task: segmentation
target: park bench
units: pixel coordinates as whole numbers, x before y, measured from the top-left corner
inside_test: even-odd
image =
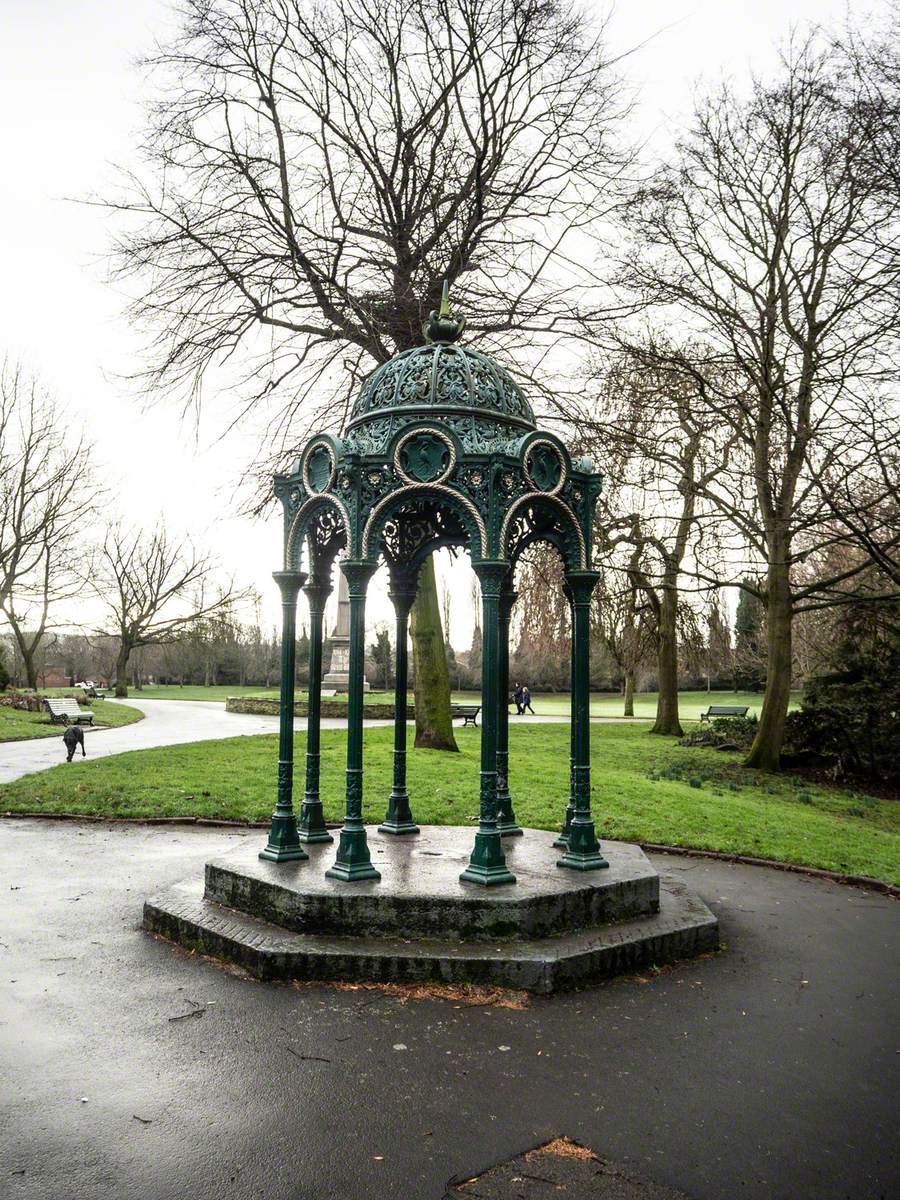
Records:
[[[85,681],[74,684],[74,686],[82,690],[86,697],[102,699],[107,695],[105,689],[99,687],[92,681]]]
[[[709,720],[716,717],[745,717],[749,710],[749,706],[710,705],[706,711],[700,714],[700,721]]]
[[[477,726],[477,717],[480,711],[481,705],[467,705],[453,704],[451,707],[451,715],[453,718],[460,717],[464,718],[464,726],[471,724]]]
[[[94,715],[92,711],[80,709],[77,700],[71,699],[45,698],[44,702],[50,713],[52,723],[71,724],[78,724],[83,723],[92,724]]]

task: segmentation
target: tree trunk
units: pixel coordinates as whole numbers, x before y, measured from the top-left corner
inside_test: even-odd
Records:
[[[633,670],[626,670],[624,681],[624,704],[623,715],[627,717],[634,717],[634,692],[635,678]]]
[[[116,671],[115,688],[114,693],[116,697],[127,697],[128,693],[128,665],[130,653],[130,649],[127,645],[123,643],[119,650],[116,661]]]
[[[671,583],[664,583],[661,589],[661,599],[658,622],[657,658],[658,662],[658,703],[655,723],[650,732],[655,734],[684,736],[679,717],[678,688],[677,615],[677,590]]]
[[[27,686],[29,689],[38,690],[38,681],[35,663],[35,656],[33,652],[29,650],[23,650],[22,656],[26,674]]]
[[[433,557],[429,557],[421,569],[416,600],[412,608],[410,624],[415,670],[414,686],[416,722],[415,746],[452,751],[458,750],[453,731],[450,704],[450,686],[437,591]]]
[[[783,563],[783,555],[779,555],[780,561],[773,561],[768,572],[767,630],[768,638],[766,689],[757,733],[745,763],[747,766],[769,771],[779,770],[790,696],[792,661],[792,607],[788,569]]]
[[[10,612],[4,612],[13,631],[16,644],[24,666],[26,677],[26,686],[32,690],[38,690],[38,677],[36,667],[36,655],[41,633],[33,637],[30,645],[25,637],[16,615]]]

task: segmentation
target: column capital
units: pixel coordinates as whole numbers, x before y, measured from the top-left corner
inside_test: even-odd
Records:
[[[390,572],[389,589],[388,593],[398,618],[407,618],[417,595],[418,579],[418,571],[400,570]]]
[[[410,591],[397,589],[392,585],[388,593],[393,605],[397,619],[407,619],[409,615],[416,598],[416,590],[410,590]]]
[[[331,582],[313,577],[304,585],[303,590],[308,602],[310,611],[319,613],[323,612],[328,598],[332,590]]]
[[[339,565],[347,581],[349,597],[365,597],[368,583],[372,576],[376,572],[378,564],[367,560],[341,560]]]
[[[479,562],[473,562],[472,567],[480,583],[482,594],[499,597],[511,570],[511,565],[508,561],[492,560],[487,560]]]
[[[567,572],[565,577],[567,593],[574,605],[584,605],[589,603],[592,593],[602,575],[599,571],[573,571]]]
[[[509,620],[512,609],[518,597],[518,592],[510,589],[503,589],[500,594],[500,616],[502,620]]]
[[[297,597],[307,578],[306,573],[292,570],[273,571],[273,578],[279,587],[283,603],[289,603],[296,602]]]

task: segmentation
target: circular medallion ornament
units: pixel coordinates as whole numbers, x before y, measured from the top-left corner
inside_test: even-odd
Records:
[[[394,464],[401,478],[407,483],[437,483],[447,478],[455,464],[456,455],[453,443],[439,431],[431,429],[418,429],[410,432],[398,443],[394,457]]]
[[[333,480],[335,465],[332,452],[326,443],[321,442],[314,445],[307,454],[304,463],[303,470],[304,482],[308,491],[314,493],[321,493],[328,489]]]
[[[524,473],[528,482],[534,490],[548,494],[554,494],[562,488],[566,477],[564,460],[557,447],[548,440],[535,440],[528,448],[523,465]]]

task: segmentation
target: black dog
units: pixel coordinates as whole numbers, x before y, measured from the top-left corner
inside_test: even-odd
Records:
[[[64,730],[63,739],[68,752],[66,761],[71,762],[77,746],[81,746],[83,758],[86,756],[84,741],[84,734],[82,728],[77,725],[70,725]]]

